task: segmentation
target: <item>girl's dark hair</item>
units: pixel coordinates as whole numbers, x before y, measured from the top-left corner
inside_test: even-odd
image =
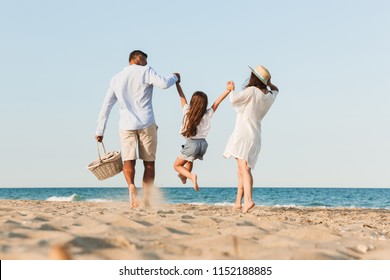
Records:
[[[260,89],[265,89],[268,87],[258,78],[257,77],[252,71],[251,74],[251,75],[249,79],[248,83],[245,87],[245,88],[249,87],[254,86]]]
[[[190,107],[184,118],[184,132],[182,132],[183,137],[189,138],[197,134],[197,127],[200,123],[203,117],[207,110],[208,102],[208,98],[205,93],[200,91],[196,91],[192,96],[190,102]]]

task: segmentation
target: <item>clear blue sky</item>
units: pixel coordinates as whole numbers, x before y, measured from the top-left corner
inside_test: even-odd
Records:
[[[274,82],[280,89],[280,94],[263,122],[263,144],[258,163],[253,172],[255,186],[292,187],[390,187],[390,78],[389,1],[196,1],[26,1],[1,1],[0,18],[0,96],[0,125],[1,129],[0,162],[0,187],[57,187],[125,186],[124,177],[120,175],[106,181],[98,181],[85,167],[98,156],[94,138],[96,121],[110,78],[126,65],[129,52],[139,48],[147,53],[149,65],[162,75],[178,72],[182,74],[182,86],[188,98],[197,89],[207,93],[211,103],[223,91],[227,80],[234,80],[239,89],[249,76],[248,66],[266,65],[272,73]],[[159,138],[156,186],[182,186],[172,167],[183,141],[179,133],[181,110],[176,88],[165,90],[155,89],[154,106],[159,132]],[[222,158],[223,150],[234,125],[235,113],[227,99],[220,106],[214,117],[208,139],[209,148],[204,161],[194,162],[201,186],[236,186],[236,161]],[[118,122],[118,108],[116,104],[111,114],[105,136],[107,150],[119,149]],[[137,168],[137,183],[140,187],[142,169]]]

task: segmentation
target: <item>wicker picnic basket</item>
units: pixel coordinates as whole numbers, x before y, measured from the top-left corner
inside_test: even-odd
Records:
[[[120,152],[119,151],[115,151],[107,153],[106,152],[103,142],[101,142],[104,152],[104,156],[101,156],[99,146],[99,142],[97,142],[97,146],[98,154],[99,158],[88,165],[88,170],[90,170],[99,180],[103,180],[112,177],[116,175],[122,171],[123,164]]]

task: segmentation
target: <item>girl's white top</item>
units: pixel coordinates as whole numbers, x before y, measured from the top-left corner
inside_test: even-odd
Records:
[[[223,156],[227,158],[233,157],[246,160],[251,168],[254,168],[261,148],[261,122],[273,103],[279,91],[270,91],[269,93],[265,94],[256,87],[249,87],[241,92],[232,91],[230,94],[230,100],[237,114],[237,116],[234,130],[229,139],[224,152]]]
[[[197,127],[197,134],[194,136],[190,137],[190,139],[197,139],[206,138],[211,126],[210,125],[210,121],[215,111],[211,108],[207,109],[207,110],[200,123]],[[184,125],[186,118],[186,114],[189,112],[190,106],[187,104],[183,106],[183,119],[180,131],[180,134],[184,132]]]

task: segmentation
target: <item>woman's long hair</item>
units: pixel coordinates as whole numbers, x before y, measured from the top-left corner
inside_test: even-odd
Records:
[[[207,110],[208,102],[208,98],[205,93],[200,91],[196,91],[192,96],[190,103],[190,107],[184,118],[184,130],[182,133],[183,137],[189,138],[197,134],[197,127],[200,123],[203,117]]]
[[[265,89],[268,87],[252,72],[251,71],[251,75],[247,84],[245,87],[245,88],[253,86],[259,88],[261,91],[261,89]]]

